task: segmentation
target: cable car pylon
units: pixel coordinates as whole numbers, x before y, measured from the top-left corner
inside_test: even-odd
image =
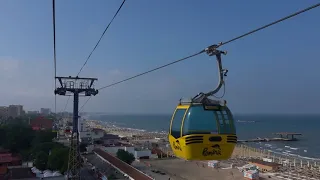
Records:
[[[93,85],[95,81],[99,79],[95,78],[79,78],[78,76],[74,77],[68,76],[70,77],[55,77],[55,79],[59,81],[60,87],[56,88],[54,92],[56,94],[64,96],[74,96],[73,117],[73,125],[72,123],[73,128],[71,134],[70,143],[69,158],[68,162],[67,179],[70,180],[70,179],[75,180],[80,180],[81,165],[81,161],[79,141],[78,121],[79,115],[78,109],[79,107],[79,96],[90,96],[94,95],[94,96],[98,94],[98,90],[94,89]]]

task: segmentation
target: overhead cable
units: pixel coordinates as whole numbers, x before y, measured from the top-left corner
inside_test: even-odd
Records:
[[[314,5],[304,9],[292,14],[278,20],[261,27],[244,34],[240,36],[236,37],[232,39],[221,43],[220,46],[224,45],[237,40],[244,37],[249,35],[266,28],[268,27],[276,24],[286,20],[303,13],[315,8],[319,6],[320,6],[320,3]]]
[[[85,66],[89,60],[92,54],[98,46],[104,35],[110,26],[117,15],[121,9],[126,0],[123,0],[122,4],[120,6],[111,20],[103,32],[101,36],[93,49],[87,58],[80,70],[77,75],[78,77],[79,75],[80,74],[82,70]],[[84,104],[80,109],[79,112],[83,109],[84,106],[91,98],[92,97],[88,98]]]
[[[56,38],[55,23],[55,0],[52,0],[52,4],[53,18],[53,42],[54,58],[54,76],[55,90],[57,86],[56,77],[57,72],[56,65]],[[54,106],[55,109],[55,117],[56,119],[56,114],[57,100],[56,93],[55,96],[55,101],[54,99],[55,103],[54,101],[55,105],[54,104],[55,108]]]
[[[71,96],[68,96],[68,98],[64,108],[62,112],[66,112],[66,111],[68,104],[69,101]]]
[[[136,75],[126,79],[111,84],[100,88],[98,90],[104,89],[110,87],[124,82],[138,77],[152,72],[163,68],[174,64],[188,59],[203,53],[204,51],[205,53],[204,49],[203,51],[201,51],[197,53],[191,55],[180,59],[164,65],[158,67],[142,73]]]
[[[320,3],[319,3],[312,6],[297,12],[285,17],[273,22],[256,29],[244,34],[227,41],[221,43],[217,46],[219,47],[221,46],[237,40],[254,33],[281,22],[293,17],[317,7],[320,6]],[[197,53],[186,57],[175,61],[168,64],[163,65],[159,67],[153,69],[136,75],[120,81],[104,86],[100,88],[99,89],[99,90],[107,88],[124,82],[138,77],[149,73],[163,68],[185,60],[198,55],[202,53],[206,52],[206,50],[203,50]],[[210,45],[213,46],[215,45]]]
[[[289,19],[303,13],[320,6],[320,3],[318,3],[314,5],[299,11],[280,19],[268,24],[256,29],[239,36],[224,42],[222,42],[217,45],[212,45],[208,47],[217,47],[217,48],[223,45],[225,45],[231,42],[233,42],[244,37],[259,31],[281,22]],[[177,63],[180,62],[181,62],[190,58],[201,54],[205,52],[206,52],[207,47],[206,49],[202,50],[199,52],[194,54],[180,59],[164,65],[158,67],[142,73],[140,73],[136,75],[117,82],[104,86],[98,89],[99,90],[100,90],[111,87],[118,84],[131,80],[140,76],[145,75],[152,72]],[[90,96],[81,108],[83,108],[91,98]]]
[[[77,75],[78,77],[79,75],[89,60],[92,54],[98,46],[103,37],[110,26],[117,15],[121,9],[126,0],[122,0],[124,1],[122,3],[113,17],[103,32],[101,36],[93,49],[90,53],[86,60],[80,69],[80,70]]]
[[[84,107],[93,96],[90,96],[81,107],[79,110],[79,112],[82,112],[82,110]]]

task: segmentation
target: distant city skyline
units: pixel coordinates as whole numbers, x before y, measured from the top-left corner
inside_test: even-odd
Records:
[[[303,1],[293,0],[289,3],[285,1],[250,1],[250,3],[205,0],[201,3],[190,0],[171,1],[167,0],[151,2],[144,0],[139,1],[127,1],[81,73],[80,77],[98,77],[95,87],[101,87],[197,52],[212,44],[227,40],[319,2],[317,0]],[[232,112],[238,114],[319,114],[318,105],[320,101],[318,77],[320,77],[318,55],[320,24],[315,23],[320,15],[320,7],[230,44],[221,47],[221,50],[227,50],[228,54],[223,57],[223,67],[229,70],[226,82],[226,93],[225,97]],[[49,108],[55,113],[54,102],[52,8],[50,1],[24,1],[13,0],[0,2],[0,25],[0,81],[4,87],[0,89],[0,106],[6,106],[10,104],[23,104],[25,111],[39,110],[43,107]],[[192,97],[201,92],[205,92],[215,88],[217,81],[217,70],[215,58],[204,54],[188,60],[101,91],[86,104],[82,111],[130,114],[171,114],[181,97]],[[101,34],[121,3],[120,1],[56,1],[57,76],[75,76],[99,38]],[[68,97],[57,96],[57,112],[64,111]],[[73,98],[71,96],[66,111],[72,112]],[[88,98],[80,97],[79,109]]]

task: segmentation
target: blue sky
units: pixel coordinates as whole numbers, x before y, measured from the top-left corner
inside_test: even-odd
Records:
[[[318,2],[317,0],[302,1],[298,0],[273,1],[211,1],[207,0],[199,1],[186,0],[168,1],[127,0],[97,49],[82,72],[81,76],[99,77],[96,87],[100,87],[194,53],[212,44],[228,40],[234,37]],[[222,47],[221,50],[227,50],[229,54],[223,57],[224,67],[229,70],[227,81],[226,98],[234,113],[319,113],[318,104],[320,100],[319,65],[319,40],[320,24],[316,23],[320,16],[320,9],[317,8],[294,18]],[[0,105],[23,104],[27,110],[36,110],[42,107],[54,108],[53,87],[53,44],[51,0],[32,0],[26,1],[8,0],[0,2],[0,80],[2,84],[0,100]],[[140,113],[171,113],[180,97],[191,97],[201,91],[208,91],[216,86],[217,74],[215,58],[204,54],[131,81],[102,91],[87,104],[85,111]],[[122,1],[118,0],[97,0],[93,1],[79,0],[56,0],[57,66],[57,73],[61,76],[76,75],[85,60]],[[68,97],[58,97],[58,110],[63,109]],[[72,110],[71,102],[67,110]],[[87,99],[82,98],[80,105]]]

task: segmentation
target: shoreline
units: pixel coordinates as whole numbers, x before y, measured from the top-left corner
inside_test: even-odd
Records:
[[[240,168],[249,163],[251,159],[255,159],[266,160],[263,158],[268,158],[267,160],[281,165],[277,172],[260,173],[261,179],[265,179],[270,176],[274,179],[293,177],[296,179],[300,179],[303,177],[315,177],[320,178],[320,160],[315,160],[295,157],[288,155],[274,153],[262,148],[255,148],[243,143],[238,143],[235,148],[230,159],[219,161],[219,166],[216,168],[212,168],[208,166],[208,161],[187,161],[174,157],[174,155],[167,140],[167,133],[163,132],[151,131],[140,129],[124,127],[119,127],[109,122],[105,122],[97,120],[88,120],[86,124],[93,128],[102,128],[106,133],[115,134],[124,137],[126,136],[133,146],[139,149],[143,147],[142,149],[152,147],[152,141],[159,145],[156,147],[165,155],[159,159],[152,159],[141,161],[143,163],[136,163],[138,168],[143,168],[142,171],[152,173],[149,169],[158,169],[166,173],[175,179],[176,177],[184,179],[195,179],[194,174],[200,171],[204,174],[212,175],[212,172],[215,172],[215,176],[219,176],[220,180],[229,179],[229,175],[232,171],[233,176],[239,178],[243,178],[243,174],[240,170]],[[163,141],[158,141],[157,137],[165,140]],[[149,166],[144,165],[143,162],[146,162]],[[187,168],[189,173],[185,172]],[[136,137],[132,137],[133,134]]]
[[[88,125],[92,128],[99,128],[105,130],[107,133],[117,135],[120,137],[134,137],[138,138],[138,136],[140,140],[149,140],[157,138],[165,139],[166,141],[168,132],[164,131],[150,131],[143,129],[125,127],[121,127],[116,125],[111,122],[106,122],[99,120],[86,120]],[[246,154],[249,156],[252,154],[256,154],[258,151],[260,155],[270,154],[269,155],[269,156],[280,157],[283,159],[287,158],[289,159],[293,159],[306,161],[317,162],[320,164],[320,157],[316,157],[302,156],[298,154],[284,153],[274,151],[263,147],[258,148],[251,146],[250,147],[250,143],[239,143],[238,142],[237,147],[240,145],[245,146],[251,149],[251,154]]]

